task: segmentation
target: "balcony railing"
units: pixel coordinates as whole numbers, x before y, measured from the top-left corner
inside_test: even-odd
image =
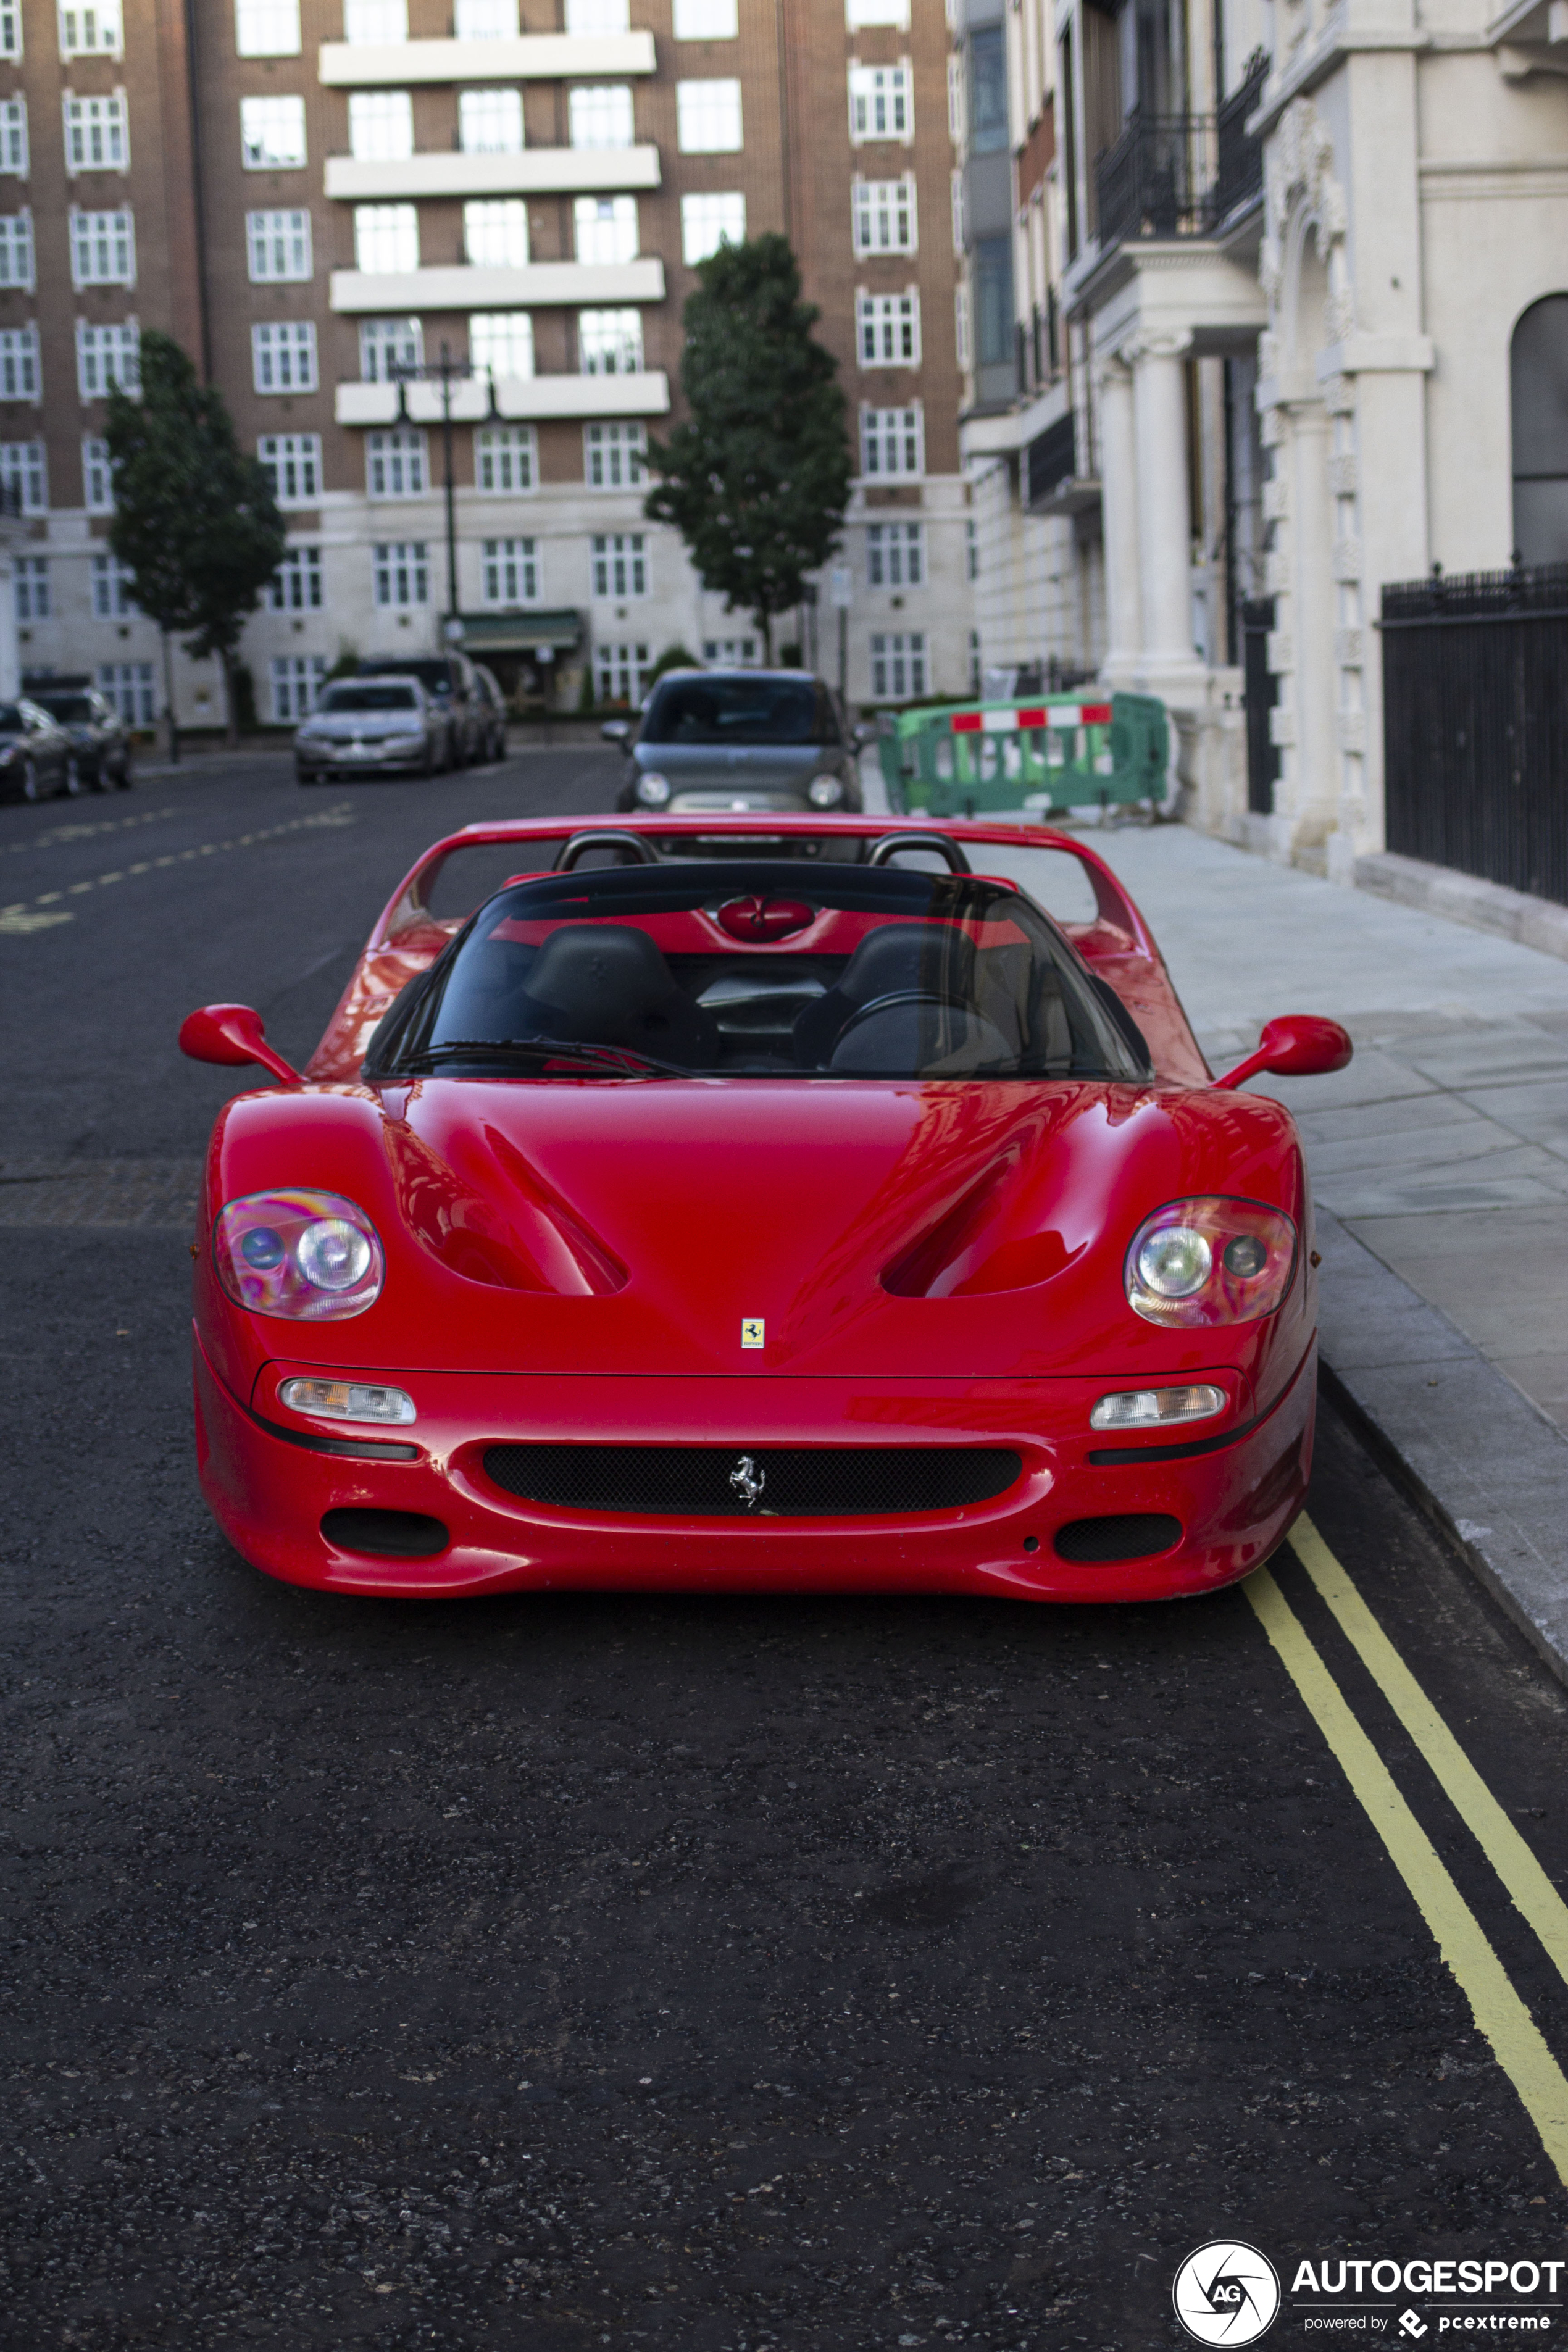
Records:
[[[1258,197],[1262,188],[1262,142],[1247,133],[1246,122],[1258,105],[1269,61],[1260,55],[1251,61],[1247,78],[1216,115],[1152,116],[1134,110],[1121,139],[1097,160],[1095,179],[1100,249],[1138,237],[1175,238],[1214,236],[1232,215]]]

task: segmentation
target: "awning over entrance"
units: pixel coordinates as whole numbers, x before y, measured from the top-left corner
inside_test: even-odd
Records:
[[[572,652],[584,641],[583,617],[574,607],[501,614],[459,614],[461,648],[471,656],[482,658],[489,653],[533,653],[542,647]]]

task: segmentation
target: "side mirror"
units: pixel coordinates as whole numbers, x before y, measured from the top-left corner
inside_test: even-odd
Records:
[[[630,722],[624,719],[614,719],[602,723],[600,732],[604,740],[625,746],[629,739],[631,731]]]
[[[266,1043],[261,1017],[250,1007],[221,1003],[198,1009],[186,1017],[180,1029],[178,1041],[181,1051],[192,1059],[225,1066],[259,1066],[288,1086],[299,1087],[302,1082],[299,1074]]]
[[[1235,1089],[1256,1074],[1299,1076],[1328,1075],[1345,1067],[1352,1058],[1353,1044],[1346,1030],[1337,1022],[1319,1016],[1297,1015],[1276,1018],[1263,1026],[1258,1049],[1214,1082],[1217,1087]]]

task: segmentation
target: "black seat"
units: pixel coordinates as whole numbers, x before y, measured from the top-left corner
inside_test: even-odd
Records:
[[[528,975],[517,1034],[538,1034],[592,1043],[624,1046],[689,1066],[709,1066],[718,1058],[720,1040],[717,1024],[681,990],[656,942],[634,924],[567,924],[549,934],[541,946]]]
[[[859,1009],[887,996],[919,994],[966,1004],[973,1003],[974,947],[963,933],[943,923],[888,923],[864,937],[833,986],[798,1016],[792,1032],[797,1065],[808,1068],[826,1067],[837,1036],[847,1020]]]

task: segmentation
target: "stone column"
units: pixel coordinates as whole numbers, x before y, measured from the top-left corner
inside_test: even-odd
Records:
[[[1192,626],[1192,542],[1184,356],[1192,340],[1188,334],[1145,337],[1138,346],[1133,371],[1141,598],[1143,635],[1142,677],[1152,690],[1191,688],[1203,667],[1194,653]]]
[[[1128,685],[1138,668],[1142,650],[1136,446],[1131,374],[1121,357],[1111,353],[1100,362],[1095,377],[1099,398],[1099,431],[1103,553],[1108,643],[1101,668],[1108,684]]]

